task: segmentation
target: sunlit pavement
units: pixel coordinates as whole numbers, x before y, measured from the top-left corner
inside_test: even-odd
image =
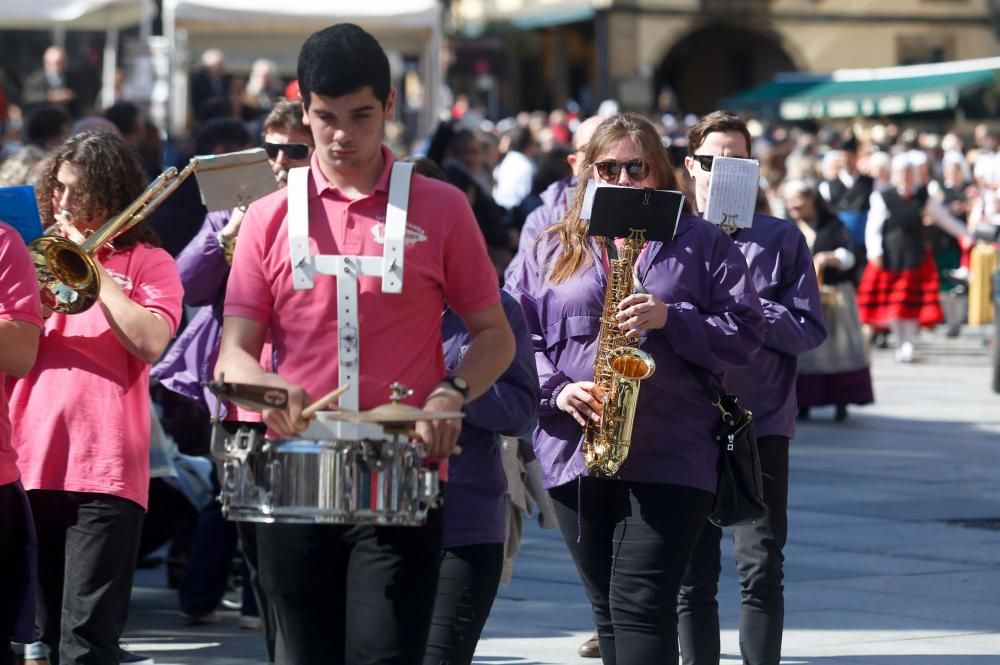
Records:
[[[783,663],[787,665],[995,665],[1000,663],[1000,396],[990,391],[991,357],[982,331],[972,330],[953,340],[925,333],[918,343],[919,363],[896,365],[889,349],[872,353],[877,404],[852,410],[846,423],[834,423],[832,409],[814,410],[811,420],[801,424],[792,447],[789,544],[786,548],[786,613]],[[501,590],[474,661],[486,665],[596,662],[577,658],[575,649],[591,632],[589,606],[558,533],[527,525],[512,585]],[[163,570],[140,571],[127,638],[131,649],[154,657],[158,664],[264,662],[261,634],[238,630],[236,612],[225,612],[223,624],[187,628],[177,612],[175,594],[162,588]],[[724,664],[741,663],[736,630],[739,592],[734,566],[727,550],[720,596]]]

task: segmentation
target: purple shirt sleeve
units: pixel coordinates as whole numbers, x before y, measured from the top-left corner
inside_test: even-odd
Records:
[[[779,255],[775,256],[773,251],[764,250],[776,265],[765,265],[776,278],[777,284],[756,285],[761,296],[760,300],[767,325],[764,346],[785,354],[796,356],[819,345],[827,336],[821,308],[819,290],[812,263],[812,257],[805,239],[799,231],[788,222],[770,218],[782,231],[771,246],[780,244],[781,250]],[[761,275],[761,271],[753,270],[753,275]]]
[[[688,361],[717,374],[750,364],[764,337],[764,326],[758,295],[749,274],[745,259],[733,242],[720,232],[715,239],[709,264],[712,268],[711,279],[702,288],[708,291],[703,301],[708,303],[707,307],[700,308],[690,302],[681,301],[668,303],[669,312],[666,326],[663,331],[676,353]],[[697,224],[706,224],[699,219]]]
[[[231,213],[230,209],[208,213],[198,233],[177,257],[176,261],[184,288],[184,303],[190,306],[214,305],[221,299],[221,295],[224,291],[230,268],[225,259],[224,252],[217,239],[217,233],[228,223]]]

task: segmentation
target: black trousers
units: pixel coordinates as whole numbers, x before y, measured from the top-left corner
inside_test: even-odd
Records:
[[[276,663],[276,635],[277,627],[274,609],[262,587],[260,579],[257,537],[258,524],[253,522],[235,522],[240,544],[249,573],[248,580],[255,598],[259,614],[262,619],[269,663]]]
[[[678,650],[676,604],[678,590],[693,548],[710,510],[713,495],[706,491],[675,485],[633,482],[589,477],[550,490],[562,534],[582,579],[593,610],[604,665],[647,665],[651,663],[676,663]]]
[[[57,491],[32,490],[28,492],[38,537],[38,598],[37,621],[42,631],[41,641],[49,647],[51,665],[117,665],[119,661],[118,641],[126,623],[144,514],[141,506],[128,500],[105,494]]]
[[[433,509],[424,527],[396,527],[277,524],[257,526],[258,561],[261,583],[274,608],[278,629],[278,665],[350,664],[413,665],[422,662],[432,615],[441,556],[441,509]]]
[[[30,609],[22,606],[22,599],[31,597],[30,579],[34,572],[29,569],[27,552],[30,534],[29,515],[24,506],[23,491],[19,482],[17,481],[0,486],[0,634],[0,665],[13,665],[15,658],[10,646],[21,612],[30,617]]]
[[[787,515],[789,438],[770,436],[757,439],[764,482],[764,496],[768,509],[765,517],[750,525],[732,527],[734,554],[741,585],[739,640],[743,662],[747,665],[778,665],[780,660],[784,612],[783,587],[783,550],[787,536]],[[717,598],[720,569],[722,529],[706,522],[683,581],[678,600],[680,646],[683,665],[717,665],[720,661],[720,632]]]
[[[489,543],[450,548],[442,553],[439,579],[430,634],[423,665],[470,665],[482,631],[494,602],[502,572],[504,547],[502,543]]]

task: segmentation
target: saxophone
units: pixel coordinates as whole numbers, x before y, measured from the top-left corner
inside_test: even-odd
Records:
[[[594,382],[602,392],[603,414],[599,425],[588,423],[584,430],[583,450],[585,462],[589,469],[611,477],[617,473],[629,453],[640,382],[655,372],[655,363],[651,356],[638,348],[639,338],[626,338],[615,317],[620,302],[634,292],[634,266],[645,239],[643,231],[633,229],[619,251],[619,257],[609,261],[610,270],[601,317],[597,352],[594,365]]]

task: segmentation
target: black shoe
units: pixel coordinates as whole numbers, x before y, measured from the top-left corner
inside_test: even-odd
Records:
[[[810,419],[810,407],[799,407],[798,412],[798,420],[802,421],[806,421]]]
[[[578,655],[583,658],[601,658],[600,648],[597,633],[595,632],[592,636],[578,647]]]
[[[847,419],[848,415],[847,404],[837,404],[836,407],[835,417],[835,421],[842,422]]]
[[[130,665],[155,665],[154,659],[150,657],[137,654],[127,651],[119,646],[119,663]]]

